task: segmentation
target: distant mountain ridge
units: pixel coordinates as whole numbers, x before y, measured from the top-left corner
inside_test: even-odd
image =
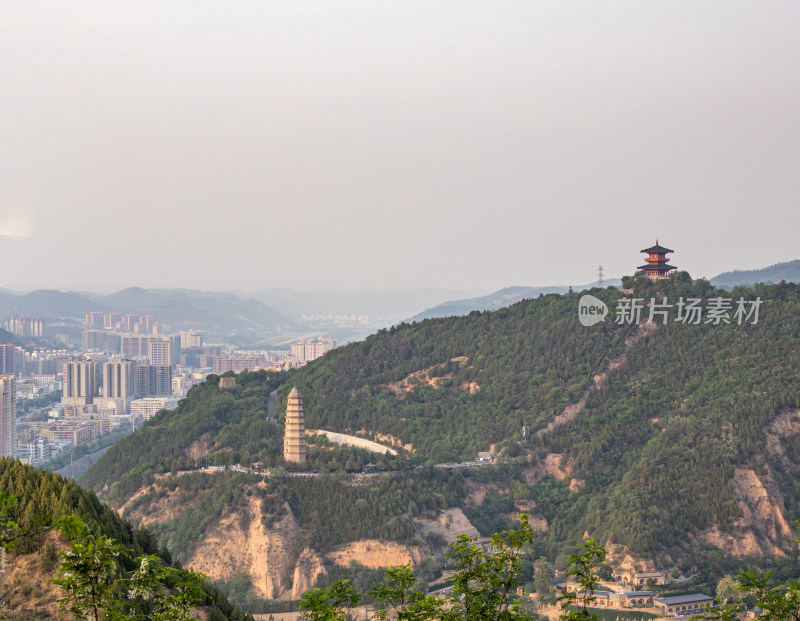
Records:
[[[774,284],[784,281],[796,283],[800,282],[800,259],[779,263],[761,269],[749,270],[736,270],[722,273],[711,279],[711,283],[715,286],[729,289],[738,285],[752,285],[756,283]]]
[[[271,330],[294,325],[293,320],[277,312],[262,302],[228,293],[203,292],[185,289],[163,290],[133,287],[107,295],[97,295],[84,293],[49,290],[39,290],[23,294],[0,291],[0,320],[15,314],[25,314],[51,319],[66,317],[80,318],[92,311],[150,314],[158,321],[169,324],[175,328],[193,328],[222,331],[247,328]]]
[[[553,293],[563,294],[569,290],[567,286],[515,286],[504,288],[484,296],[464,299],[447,301],[427,309],[407,319],[408,323],[425,319],[467,315],[473,311],[486,311],[497,310],[523,300]],[[800,259],[779,263],[763,268],[751,270],[736,270],[721,273],[709,280],[714,286],[727,289],[740,285],[752,285],[757,283],[774,284],[784,281],[796,283],[800,283]],[[611,279],[604,282],[604,286],[621,287],[621,279]],[[591,284],[572,287],[576,292],[598,286],[597,282]]]
[[[550,294],[563,294],[568,292],[569,286],[541,286],[537,287],[525,286],[514,286],[504,288],[484,296],[459,300],[448,301],[421,312],[408,319],[407,322],[420,321],[425,319],[466,315],[473,311],[493,311],[516,303],[524,299],[531,299]],[[573,291],[577,292],[598,286],[596,283],[573,287]],[[621,285],[621,279],[613,279],[604,282],[604,286],[612,286],[617,287]]]

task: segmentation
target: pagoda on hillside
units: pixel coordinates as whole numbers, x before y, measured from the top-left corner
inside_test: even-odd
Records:
[[[306,443],[304,429],[304,411],[302,399],[296,387],[293,387],[288,396],[285,421],[284,446],[284,459],[288,462],[304,463],[306,460]]]
[[[647,249],[641,250],[642,253],[647,253],[646,264],[637,268],[638,270],[642,270],[651,280],[656,281],[667,277],[670,271],[677,268],[668,264],[666,254],[675,252],[674,251],[663,247],[658,244],[658,240],[656,240],[656,245]]]

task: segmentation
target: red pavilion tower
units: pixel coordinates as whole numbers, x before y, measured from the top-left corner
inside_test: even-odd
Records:
[[[668,264],[666,254],[675,252],[674,251],[660,246],[657,240],[655,246],[642,250],[641,253],[647,253],[646,264],[637,268],[639,270],[643,270],[648,277],[654,281],[667,277],[668,272],[677,268]]]

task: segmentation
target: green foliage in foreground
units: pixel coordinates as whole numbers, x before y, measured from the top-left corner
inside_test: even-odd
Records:
[[[600,621],[648,621],[659,617],[656,614],[647,612],[616,610],[606,610],[596,609],[591,612],[592,617]],[[571,608],[566,611],[571,612],[578,608]]]
[[[409,566],[394,567],[386,571],[383,581],[369,591],[376,608],[374,619],[406,621],[516,621],[539,619],[526,599],[518,599],[513,595],[520,580],[522,552],[533,541],[533,534],[528,524],[527,515],[517,516],[521,523],[514,529],[493,535],[489,546],[480,547],[463,534],[449,549],[447,559],[455,568],[450,593],[442,598],[430,595],[418,589],[416,579]],[[771,582],[771,571],[761,575],[752,570],[741,571],[736,587],[742,594],[734,603],[716,603],[715,607],[706,607],[706,612],[692,619],[714,621],[739,621],[746,610],[753,607],[760,608],[762,621],[797,621],[800,613],[800,579],[780,583]],[[562,621],[590,621],[643,620],[658,617],[652,612],[599,610],[592,608],[599,573],[606,557],[606,550],[590,538],[568,559],[568,574],[580,586],[573,593],[561,593],[558,599],[562,611],[559,617]],[[304,594],[299,605],[304,621],[348,621],[352,610],[361,603],[363,596],[348,580],[335,580],[329,587],[315,589]]]
[[[93,494],[52,472],[37,470],[10,459],[0,459],[0,553],[28,554],[41,549],[40,558],[44,559],[50,544],[44,542],[45,532],[52,528],[60,529],[71,540],[60,556],[60,575],[53,580],[65,590],[64,611],[81,609],[82,618],[98,619],[159,619],[163,621],[183,619],[176,611],[188,611],[196,602],[207,608],[212,619],[240,621],[248,618],[216,589],[208,584],[199,582],[197,577],[172,565],[171,555],[166,548],[159,549],[155,536],[145,528],[133,528],[130,523],[122,520]],[[135,595],[127,591],[129,584]]]
[[[409,566],[394,567],[386,572],[385,580],[370,591],[373,602],[382,607],[375,611],[375,618],[381,620],[393,619],[413,621],[453,621],[460,620],[507,621],[532,617],[522,612],[519,604],[513,595],[518,584],[522,550],[531,540],[533,535],[525,515],[520,515],[520,524],[516,529],[493,535],[489,547],[477,546],[464,534],[451,546],[447,556],[449,562],[456,567],[449,596],[444,599],[415,590],[417,580]],[[359,604],[362,595],[346,580],[334,582],[324,589],[315,589],[304,594],[300,604],[304,619],[311,621],[346,620],[349,612]]]
[[[61,610],[91,621],[99,621],[104,618],[120,621],[188,621],[195,618],[194,609],[203,602],[202,575],[165,566],[162,560],[154,556],[140,556],[133,560],[135,570],[120,577],[119,557],[130,558],[126,549],[106,537],[86,536],[84,523],[72,521],[68,529],[75,537],[60,555],[57,578],[51,581],[60,586],[64,594],[59,600]],[[237,611],[233,618],[252,621],[252,617]]]

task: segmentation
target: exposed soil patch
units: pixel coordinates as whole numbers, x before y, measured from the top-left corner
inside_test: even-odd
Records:
[[[418,530],[423,537],[432,533],[437,533],[443,536],[448,544],[453,543],[457,539],[459,535],[465,534],[471,537],[479,537],[480,533],[472,524],[460,508],[452,508],[443,512],[435,519],[415,519],[414,521]]]
[[[763,533],[773,545],[781,537],[791,537],[791,530],[785,518],[782,499],[770,494],[765,486],[753,470],[741,467],[736,467],[731,485],[735,496],[743,513],[743,521],[746,526],[753,527],[756,531]],[[769,480],[768,483],[770,488],[774,487]]]
[[[655,562],[651,559],[641,558],[631,554],[625,546],[606,541],[604,548],[608,551],[607,558],[607,562],[613,564],[616,569],[625,571],[644,572],[656,572],[656,567]]]
[[[377,540],[363,540],[339,546],[325,556],[336,565],[347,567],[354,562],[371,569],[375,569],[408,564],[415,564],[421,560],[421,556],[417,548],[406,546],[397,543]]]
[[[373,433],[374,436],[377,442],[394,447],[399,447],[410,453],[414,453],[415,449],[411,443],[403,444],[401,440],[389,434],[377,433]],[[366,433],[366,430],[363,430],[359,433]]]
[[[283,582],[284,576],[294,575],[300,551],[296,548],[302,537],[302,533],[288,505],[282,519],[269,530],[262,524],[259,500],[251,497],[248,501],[249,522],[243,521],[238,513],[228,514],[205,537],[187,564],[192,569],[205,573],[214,579],[227,580],[240,573],[247,573],[259,597],[278,599],[290,599],[294,596],[292,589],[286,589]],[[305,583],[313,583],[317,575],[309,575],[300,579]],[[317,566],[309,561],[306,565],[312,570]]]
[[[412,391],[415,387],[426,384],[431,386],[436,389],[440,388],[454,379],[455,375],[452,373],[448,373],[440,375],[431,375],[431,372],[441,365],[435,365],[412,373],[400,381],[387,384],[386,387],[397,396]],[[469,359],[465,356],[459,356],[450,359],[451,362],[455,362],[462,368],[467,366]],[[480,388],[476,383],[462,385],[461,389],[469,392],[473,394]]]
[[[735,536],[727,533],[722,533],[716,526],[712,528],[698,533],[698,538],[704,543],[713,545],[725,551],[733,557],[742,557],[750,555],[764,555],[764,550],[751,530],[746,530],[740,534]],[[782,552],[776,551],[782,555]]]
[[[523,475],[528,485],[533,485],[537,483],[547,476],[551,476],[558,481],[562,481],[569,476],[569,467],[564,465],[567,459],[567,454],[555,453],[549,453],[536,466],[523,469]]]
[[[800,432],[800,410],[791,410],[783,413],[776,418],[763,428],[766,440],[766,447],[768,453],[777,457],[789,472],[791,468],[791,464],[787,456],[781,440],[785,438]]]
[[[180,489],[172,491],[154,484],[140,490],[118,509],[118,513],[123,517],[133,521],[139,526],[147,526],[151,524],[165,522],[176,518],[186,510],[185,499]],[[144,511],[140,508],[129,510],[134,500],[146,494],[150,494],[151,498]],[[164,493],[163,497],[157,498],[156,493]]]
[[[187,457],[196,461],[206,456],[209,452],[211,438],[212,434],[208,432],[199,437],[188,447],[184,451]]]
[[[7,553],[5,573],[0,573],[0,619],[66,619],[70,621],[76,619],[72,614],[60,614],[57,599],[65,595],[60,587],[49,582],[55,573],[55,557],[50,557],[51,563],[42,554],[45,544],[49,544],[51,550],[56,551],[64,547],[57,533],[51,532],[46,535],[42,548],[30,554],[19,555]]]

